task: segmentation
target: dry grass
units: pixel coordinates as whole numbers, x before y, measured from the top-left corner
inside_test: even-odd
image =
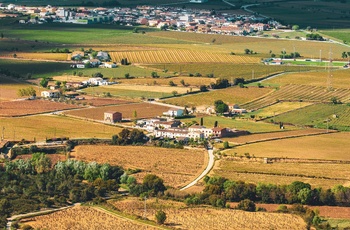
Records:
[[[5,101],[12,100],[20,97],[18,95],[18,90],[30,87],[33,87],[37,92],[37,94],[40,94],[37,89],[35,85],[28,84],[27,82],[23,81],[13,78],[8,77],[3,75],[0,75],[0,101]]]
[[[85,138],[111,138],[111,136],[120,132],[121,128],[85,121],[78,119],[74,119],[61,116],[37,115],[38,116],[33,116],[13,118],[0,118],[0,127],[4,127],[5,129],[4,135],[7,140],[19,140],[24,139],[31,140],[36,139],[37,141],[44,140],[47,138],[56,137]]]
[[[270,164],[264,164],[262,159],[253,159],[249,160],[244,158],[231,158],[229,157],[221,159],[218,166],[214,171],[214,175],[222,176],[234,180],[242,180],[246,182],[259,183],[270,183],[273,181],[274,184],[289,184],[296,180],[308,183],[315,187],[331,188],[338,184],[347,185],[350,181],[350,177],[348,173],[350,169],[350,164],[342,164],[318,162],[297,162],[297,160],[288,162],[281,161]]]
[[[68,54],[66,53],[29,53],[15,52],[17,56],[17,58],[21,59],[25,59],[42,60],[50,60],[65,61],[67,60]],[[13,57],[14,52],[10,53],[2,53],[1,56],[4,57]]]
[[[173,81],[176,85],[181,86],[181,80],[184,80],[185,84],[187,84],[191,87],[196,86],[194,87],[198,87],[201,85],[211,85],[209,84],[216,81],[216,79],[214,78],[200,77],[173,77],[169,78],[160,78],[156,79],[152,78],[144,78],[126,79],[122,79],[117,81],[123,84],[146,85],[153,85],[157,86],[158,85],[164,85],[168,86],[169,85],[169,81]]]
[[[91,161],[95,161],[101,163],[107,163],[115,165],[119,165],[125,168],[138,168],[142,170],[142,172],[135,175],[140,182],[146,174],[151,173],[158,175],[163,179],[166,185],[177,187],[183,186],[190,182],[203,171],[206,166],[207,156],[206,152],[203,150],[169,149],[163,148],[138,146],[77,146],[71,154],[71,156],[77,159],[90,162]]]
[[[214,90],[207,92],[194,95],[190,95],[183,97],[167,99],[167,100],[163,101],[170,104],[185,106],[183,105],[192,106],[199,106],[203,105],[212,106],[214,105],[214,101],[218,100],[222,100],[226,103],[231,104],[239,104],[246,103],[252,100],[260,97],[272,91],[272,89],[268,88],[263,88],[251,87],[245,88],[233,87],[218,90]]]
[[[84,118],[92,119],[97,120],[103,120],[104,116],[104,112],[109,111],[114,111],[121,112],[124,119],[125,118],[134,118],[133,116],[134,111],[136,111],[138,119],[143,118],[148,118],[162,115],[162,113],[168,111],[169,107],[162,106],[148,103],[133,103],[135,104],[130,104],[115,106],[108,106],[96,108],[91,108],[72,111],[65,112],[66,114]]]
[[[135,230],[140,229],[157,229],[150,226],[146,226],[130,220],[118,217],[118,216],[90,207],[77,206],[72,208],[46,215],[36,217],[32,218],[33,220],[26,223],[36,229],[64,230],[68,230],[72,229],[79,230],[87,230],[85,229],[98,230],[102,229],[109,230],[120,230],[131,229]]]
[[[113,98],[103,98],[88,96],[84,95],[83,97],[86,99],[78,101],[81,103],[85,103],[88,105],[97,106],[95,107],[110,105],[117,105],[133,103],[133,101],[121,99]]]
[[[166,225],[173,226],[177,229],[194,229],[198,230],[215,229],[292,229],[305,229],[306,225],[301,218],[294,215],[260,212],[247,212],[229,209],[217,209],[205,206],[206,207],[185,207],[183,203],[169,201],[165,201],[158,199],[150,199],[146,201],[147,211],[146,217],[154,221],[155,212],[160,209],[161,209],[167,214]],[[112,202],[117,208],[124,212],[135,215],[142,216],[144,215],[144,202],[137,198],[131,198],[131,199]]]
[[[61,81],[61,82],[65,81],[70,82],[79,82],[86,81],[91,77],[86,77],[82,76],[82,77],[71,75],[66,75],[62,76],[54,76],[52,77],[54,82],[57,81]]]
[[[323,129],[308,129],[292,130],[276,132],[264,133],[260,133],[243,136],[236,137],[232,138],[222,138],[223,140],[228,141],[235,144],[243,144],[255,142],[272,140],[276,139],[285,138],[295,137],[309,135],[326,133],[327,131]]]
[[[308,85],[322,87],[328,87],[327,83],[327,79],[329,75],[328,70],[323,72],[317,72],[299,73],[295,73],[287,74],[274,78],[264,81],[264,83],[271,84],[275,84],[286,85],[291,83],[299,85]],[[349,88],[350,81],[349,77],[350,73],[350,69],[345,69],[343,70],[331,71],[332,78],[331,76],[332,82],[332,87],[337,88]]]
[[[350,133],[333,133],[329,134],[296,138],[271,141],[240,146],[226,151],[227,154],[232,154],[236,153],[240,155],[244,155],[244,153],[248,153],[257,157],[280,157],[308,159],[342,160],[349,160],[349,156],[350,142],[348,141],[350,137]]]
[[[78,108],[78,106],[58,102],[54,102],[46,100],[22,100],[20,101],[15,101],[1,102],[0,105],[1,110],[0,111],[0,116],[6,117],[13,116],[19,116],[31,114],[36,114],[50,112],[60,110],[64,110],[69,109]]]

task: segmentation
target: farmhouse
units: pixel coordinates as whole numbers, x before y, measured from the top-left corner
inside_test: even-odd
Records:
[[[106,68],[116,68],[117,67],[116,63],[112,62],[105,62],[105,64],[104,62],[102,66]]]
[[[172,120],[174,121],[157,121],[153,122],[154,127],[165,129],[167,129],[177,127],[179,126],[181,122],[177,120]]]
[[[104,113],[104,121],[107,122],[113,123],[118,122],[120,122],[122,119],[122,113],[118,112],[115,112],[109,111]]]
[[[198,132],[192,132],[188,130],[190,129],[180,128],[168,128],[170,129],[166,129],[154,130],[154,133],[153,133],[155,137],[162,137],[169,138],[174,139],[172,138],[178,139],[176,138],[182,139],[187,138],[200,139],[204,138],[204,135],[202,133]]]
[[[59,98],[60,96],[60,92],[57,90],[50,90],[48,91],[43,91],[41,92],[41,96],[47,98]]]
[[[250,134],[249,133],[248,131],[240,130],[233,130],[228,128],[224,128],[216,127],[212,129],[214,138],[215,137],[221,137],[219,138],[226,137],[234,137],[238,136]]]
[[[100,60],[101,61],[108,61],[110,59],[108,53],[106,52],[99,51],[97,54],[96,58]]]
[[[100,77],[95,77],[97,78],[90,78],[88,79],[88,83],[91,85],[95,85],[97,86],[102,85],[106,85],[108,84],[106,80],[102,80],[104,79]]]

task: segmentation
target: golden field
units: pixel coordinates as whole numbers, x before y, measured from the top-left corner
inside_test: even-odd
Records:
[[[190,91],[190,87],[181,87],[181,85],[177,86],[169,86],[149,85],[145,85],[125,84],[116,84],[118,85],[107,86],[103,86],[104,90],[112,93],[112,95],[114,91],[123,90],[143,91],[151,92],[166,93],[172,93],[173,91],[177,91],[178,93],[183,94]]]
[[[1,56],[4,57],[13,57],[13,54],[15,53],[17,55],[16,58],[21,59],[26,59],[41,60],[45,60],[62,61],[66,61],[68,58],[68,54],[66,53],[33,53],[15,52],[11,52],[13,53],[1,53]]]
[[[300,217],[294,215],[262,212],[246,212],[238,210],[228,209],[217,209],[207,206],[187,207],[182,203],[173,201],[156,199],[155,198],[146,200],[147,212],[147,218],[153,220],[155,219],[155,212],[161,208],[166,213],[167,217],[164,225],[176,226],[176,229],[194,229],[198,230],[217,229],[282,229],[305,229],[306,225]],[[126,213],[140,216],[144,216],[144,201],[137,198],[129,198],[131,199],[116,201],[109,201],[118,209]]]
[[[81,138],[110,138],[121,131],[121,128],[82,120],[78,119],[74,119],[62,116],[48,115],[37,115],[33,116],[12,118],[0,118],[0,127],[4,127],[4,137],[8,140],[21,140],[21,139],[42,141],[47,138],[58,137]]]
[[[157,228],[124,218],[99,209],[91,207],[77,206],[65,210],[56,212],[51,214],[34,217],[30,221],[25,223],[31,226],[35,229],[65,230],[84,230],[88,229],[93,230],[98,230],[102,229],[109,230],[123,230],[128,229],[132,230],[145,229],[157,229]]]
[[[328,87],[328,77],[330,76],[332,87],[337,88],[344,88],[348,89],[350,82],[349,75],[350,77],[350,69],[344,69],[340,70],[333,70],[329,73],[326,69],[322,72],[318,72],[296,73],[291,73],[282,75],[276,78],[272,78],[263,82],[269,84],[273,84],[286,85],[292,83],[298,85],[306,85],[322,87]]]
[[[138,146],[77,146],[71,154],[71,157],[88,162],[95,161],[99,163],[107,163],[121,166],[126,169],[131,168],[137,168],[143,171],[134,176],[141,182],[145,175],[150,173],[155,174],[162,178],[165,184],[175,187],[183,186],[195,179],[204,169],[207,163],[207,155],[205,150],[169,149],[165,148]]]
[[[289,184],[295,181],[302,181],[310,184],[314,187],[332,188],[336,185],[341,184],[345,186],[350,186],[350,177],[348,173],[350,169],[350,164],[341,164],[333,162],[323,162],[307,161],[303,162],[298,160],[284,161],[283,160],[267,164],[263,163],[263,159],[253,159],[248,160],[244,155],[243,158],[237,157],[233,158],[227,157],[222,158],[214,170],[213,175],[220,176],[233,180],[241,180],[247,182],[258,184],[258,183]]]
[[[127,84],[132,85],[130,84],[139,85],[150,85],[159,86],[157,85],[165,86],[163,85],[169,86],[169,81],[173,81],[176,85],[181,86],[182,86],[181,81],[183,80],[186,85],[187,83],[189,87],[198,87],[201,85],[210,85],[211,82],[215,83],[216,79],[215,78],[201,77],[192,77],[178,76],[180,77],[159,78],[156,79],[152,78],[144,78],[124,79],[119,79],[118,82],[122,84]]]
[[[322,135],[288,139],[278,140],[239,146],[224,152],[230,155],[236,153],[240,155],[244,155],[244,153],[248,153],[257,157],[267,157],[271,158],[275,157],[284,158],[316,159],[331,160],[349,160],[349,156],[350,142],[348,141],[350,137],[350,133],[342,133],[331,133]]]

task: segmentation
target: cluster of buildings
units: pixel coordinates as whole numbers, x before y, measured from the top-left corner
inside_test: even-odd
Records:
[[[72,68],[79,68],[94,67],[111,68],[115,68],[117,67],[117,63],[109,61],[111,60],[111,59],[108,53],[109,52],[100,51],[96,53],[96,56],[91,56],[93,55],[89,53],[85,53],[84,51],[73,51],[71,55],[71,60],[76,61],[69,66]]]
[[[262,31],[281,26],[282,25],[274,20],[267,22],[266,18],[253,15],[242,15],[226,13],[218,13],[211,10],[207,10],[191,9],[179,7],[155,6],[139,6],[135,8],[103,8],[101,7],[90,9],[83,7],[72,8],[54,7],[49,5],[45,7],[35,7],[19,6],[10,4],[3,8],[9,10],[33,15],[37,16],[26,21],[21,19],[20,23],[35,23],[54,22],[82,24],[103,23],[115,23],[125,25],[144,25],[158,28],[192,32],[205,33],[227,34],[234,35],[247,35],[254,32]],[[191,0],[192,3],[201,3],[206,1],[200,0]]]
[[[247,131],[218,127],[208,128],[204,126],[197,125],[193,125],[189,127],[185,127],[179,120],[162,118],[153,118],[151,119],[146,119],[138,120],[136,126],[137,128],[141,128],[151,133],[156,138],[167,138],[180,140],[193,139],[204,139],[215,138],[232,137],[249,134]]]

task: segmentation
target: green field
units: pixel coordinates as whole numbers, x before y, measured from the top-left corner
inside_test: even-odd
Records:
[[[275,121],[281,121],[287,123],[291,123],[297,125],[305,125],[312,126],[316,128],[320,128],[327,129],[327,122],[330,129],[335,129],[339,130],[350,131],[350,106],[343,104],[339,105],[327,104],[317,104],[306,107],[300,109],[276,116]]]
[[[248,120],[233,119],[229,118],[210,116],[205,116],[203,125],[209,128],[214,127],[215,120],[216,121],[218,121],[218,126],[221,127],[227,127],[232,129],[245,130],[246,130],[252,133],[258,133],[267,132],[280,131],[279,125],[261,122],[256,122]],[[195,121],[199,123],[200,122],[200,118],[193,118],[191,119],[184,119],[180,121],[185,122],[190,122]],[[286,130],[291,130],[296,128],[288,126],[287,125]]]
[[[335,38],[341,42],[345,42],[350,43],[350,29],[335,29],[331,30],[322,30],[320,31],[321,33],[331,37]]]
[[[275,66],[259,64],[211,64],[209,63],[204,65],[202,64],[173,64],[151,65],[147,65],[147,67],[159,69],[160,71],[166,69],[169,71],[179,73],[186,75],[199,73],[203,76],[210,74],[214,74],[215,77],[224,78],[231,80],[235,78],[243,78],[247,80],[261,78],[275,73],[286,72],[301,72],[313,70],[317,71],[322,69],[317,67],[313,67],[303,66],[302,67],[296,66]]]

